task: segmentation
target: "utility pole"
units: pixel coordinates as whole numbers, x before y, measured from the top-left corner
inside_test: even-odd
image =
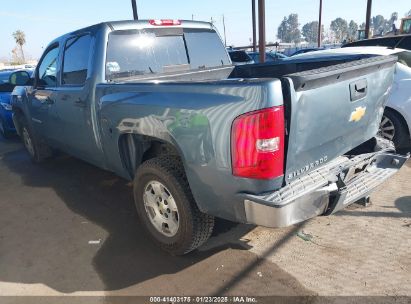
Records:
[[[223,13],[222,19],[224,32],[224,43],[225,47],[227,46],[226,33],[225,17]]]
[[[256,5],[255,0],[251,0],[252,4],[252,23],[253,39],[252,37],[253,52],[256,52],[257,47],[256,46],[257,42],[256,44],[257,37],[256,39]]]
[[[367,0],[367,5],[366,18],[365,35],[365,39],[367,39],[369,38],[370,28],[371,10],[372,8],[372,0]]]
[[[265,33],[266,35],[265,28],[265,0],[258,0],[258,9],[259,15],[258,13],[259,29],[259,51],[260,63],[264,63],[265,61],[265,54],[266,40]]]
[[[317,43],[319,49],[321,47],[322,37],[322,0],[320,0],[319,15],[318,30],[318,34]]]
[[[138,20],[137,6],[136,1],[137,0],[131,0],[132,7],[133,13],[133,18],[134,20]]]

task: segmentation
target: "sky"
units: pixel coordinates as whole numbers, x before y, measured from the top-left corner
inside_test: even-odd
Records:
[[[12,33],[17,30],[23,30],[26,35],[26,44],[24,48],[27,57],[37,59],[51,40],[65,33],[87,26],[105,21],[132,19],[131,0],[27,0],[11,1],[1,0],[0,19],[0,59],[10,58],[11,52],[15,45]],[[210,21],[212,17],[220,33],[224,37],[222,21],[224,14],[227,41],[228,45],[248,45],[252,36],[251,17],[251,0],[137,0],[140,19],[192,19]],[[277,28],[282,19],[292,13],[298,13],[300,25],[318,19],[319,0],[266,0],[266,19],[267,41],[276,41]],[[366,0],[323,0],[323,21],[327,29],[334,18],[341,17],[348,20],[353,20],[360,24],[365,21]],[[411,0],[373,0],[372,16],[380,14],[387,18],[396,10],[402,18],[411,8]]]

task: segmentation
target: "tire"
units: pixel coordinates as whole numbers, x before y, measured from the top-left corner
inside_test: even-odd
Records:
[[[380,126],[379,135],[386,139],[391,140],[394,144],[396,149],[403,148],[410,144],[410,136],[407,127],[400,116],[391,110],[387,109],[384,113]]]
[[[3,120],[3,119],[0,118],[0,132],[3,137],[3,138],[8,139],[12,138],[14,134],[11,132],[6,130],[5,126],[4,126],[5,124]]]
[[[214,217],[201,212],[198,208],[189,187],[182,164],[178,157],[170,156],[164,156],[148,160],[139,167],[134,178],[134,198],[139,218],[144,228],[159,247],[173,255],[183,255],[195,249],[207,241],[211,234],[214,226]],[[154,188],[165,190],[159,197],[158,192]],[[150,204],[153,200],[157,200],[157,204]],[[177,211],[173,211],[172,206],[175,206]],[[169,215],[165,218],[167,211]],[[170,205],[171,213],[168,208]],[[167,209],[162,208],[160,204]],[[151,208],[149,205],[155,205]],[[177,230],[174,229],[177,224]],[[161,225],[157,225],[160,221]]]
[[[29,154],[32,161],[36,163],[39,163],[50,157],[52,154],[52,150],[44,143],[38,138],[34,132],[30,127],[25,119],[21,117],[20,121],[21,131],[21,137],[24,145],[26,149]]]

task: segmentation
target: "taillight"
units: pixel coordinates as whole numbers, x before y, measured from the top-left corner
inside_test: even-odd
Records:
[[[149,22],[151,25],[158,26],[166,26],[181,25],[181,21],[180,20],[164,19],[156,19],[152,20],[149,20]]]
[[[284,114],[283,106],[278,106],[244,114],[235,119],[232,126],[231,143],[232,165],[233,175],[241,177],[260,179],[271,179],[282,176],[284,171],[284,141],[285,137]]]

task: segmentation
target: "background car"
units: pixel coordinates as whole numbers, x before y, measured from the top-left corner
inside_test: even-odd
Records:
[[[310,59],[319,59],[323,57],[330,57],[330,56],[343,58],[347,56],[356,55],[362,55],[365,57],[371,57],[381,55],[394,55],[398,57],[398,61],[393,85],[380,126],[380,135],[387,139],[392,140],[397,148],[405,148],[411,146],[411,57],[411,51],[398,48],[393,49],[384,47],[348,47],[337,49],[330,49],[299,55],[292,58],[300,58],[305,60]]]
[[[275,62],[280,61],[286,58],[288,58],[289,57],[279,52],[269,51],[271,52],[266,52],[266,62]],[[259,63],[259,57],[260,53],[258,52],[248,52],[247,54],[253,59],[255,63]]]
[[[15,129],[12,118],[11,94],[15,86],[19,84],[25,84],[30,78],[32,71],[20,70],[18,71],[12,71],[0,72],[0,132],[4,138],[9,138],[15,134]]]
[[[326,50],[323,48],[305,48],[298,50],[289,56],[292,57],[298,55],[307,53],[314,52],[322,50]]]
[[[398,48],[402,49],[411,50],[411,35],[409,34],[405,35],[391,36],[374,38],[355,41],[355,42],[348,43],[342,46],[342,48],[365,46],[378,46],[392,48]]]
[[[256,63],[254,61],[245,51],[241,50],[235,50],[229,49],[228,52],[230,57],[233,64],[234,65],[239,65],[252,64]]]

